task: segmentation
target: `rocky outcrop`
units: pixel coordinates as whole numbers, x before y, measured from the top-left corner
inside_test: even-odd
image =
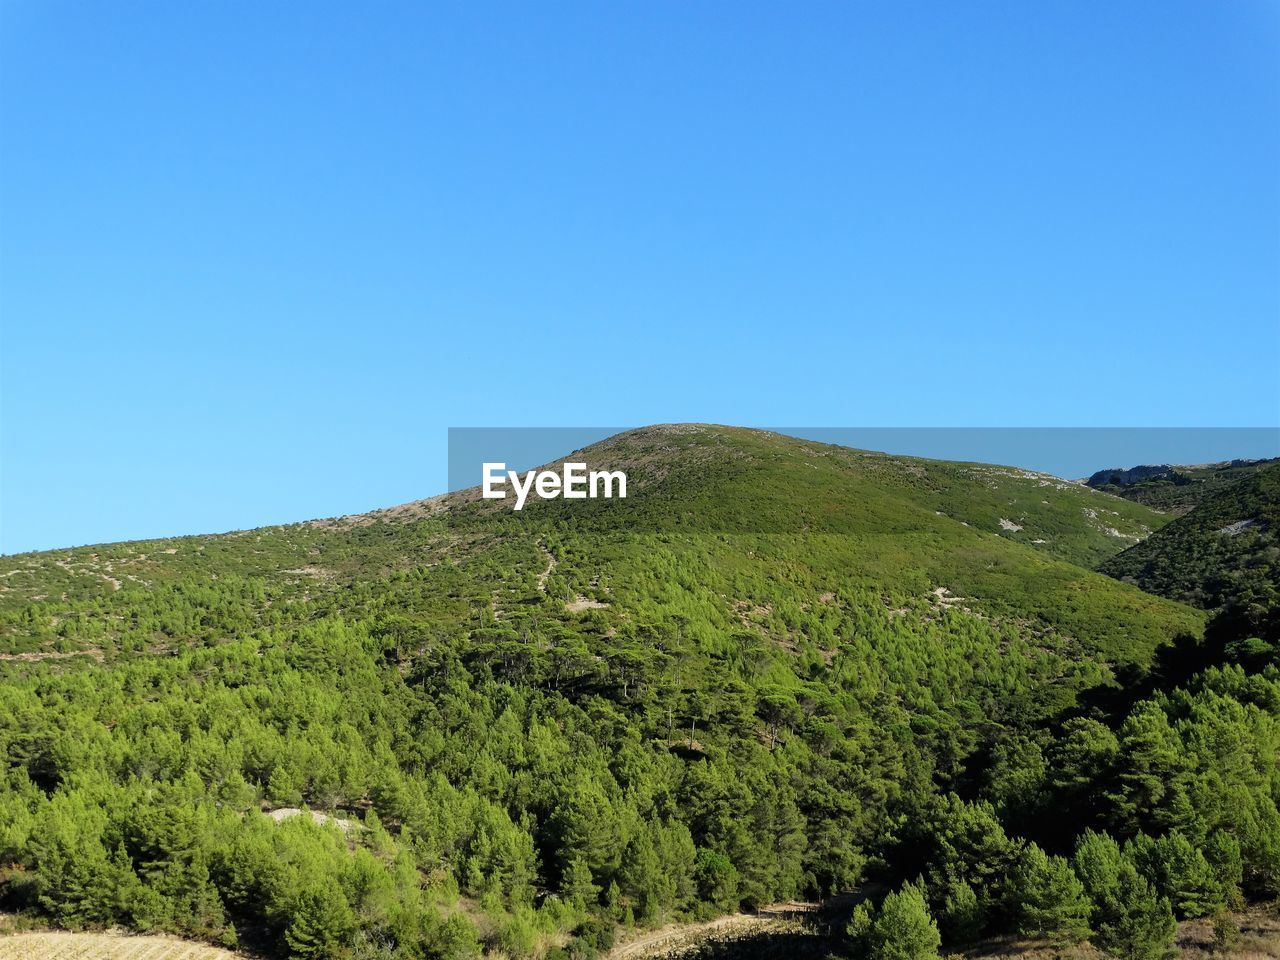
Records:
[[[1140,465],[1129,468],[1116,468],[1100,470],[1091,475],[1086,482],[1087,486],[1096,488],[1110,485],[1129,486],[1146,480],[1171,476],[1176,471],[1172,465]]]

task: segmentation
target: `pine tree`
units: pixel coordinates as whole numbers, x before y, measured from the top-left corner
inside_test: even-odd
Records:
[[[962,879],[954,878],[947,883],[940,918],[940,926],[946,933],[949,942],[962,943],[972,941],[982,934],[986,921],[986,909],[969,883]]]
[[[1062,944],[1076,942],[1089,936],[1089,919],[1092,907],[1083,885],[1064,858],[1050,857],[1037,845],[1031,843],[1024,850],[1010,880],[1008,897],[1018,932],[1026,936],[1049,939]]]
[[[1174,832],[1155,840],[1140,834],[1126,848],[1126,854],[1133,859],[1141,871],[1153,884],[1160,895],[1168,899],[1179,916],[1186,918],[1196,918],[1212,914],[1226,907],[1226,894],[1213,869],[1203,853],[1194,847],[1188,839],[1180,833]]]
[[[705,849],[698,849],[696,864],[696,877],[699,896],[720,910],[731,910],[737,903],[739,882],[738,871],[730,859],[722,853]]]
[[[1112,837],[1087,830],[1077,847],[1075,867],[1093,904],[1092,925],[1096,932],[1095,943],[1125,960],[1159,960],[1169,952],[1176,930],[1176,923],[1167,900],[1159,899],[1151,886],[1139,873],[1133,862],[1125,857]]]
[[[884,900],[871,927],[869,938],[871,960],[937,960],[941,939],[937,926],[931,917],[923,891],[916,885],[908,883],[903,885],[899,892],[891,893]]]
[[[1230,833],[1225,830],[1215,830],[1208,838],[1205,844],[1204,853],[1215,874],[1229,908],[1238,909],[1243,905],[1242,885],[1244,872],[1243,858],[1239,841]]]
[[[1133,871],[1131,876],[1126,875],[1109,917],[1098,924],[1098,944],[1125,960],[1160,960],[1170,954],[1177,925],[1168,901],[1157,898],[1151,886]]]
[[[1118,769],[1118,788],[1112,795],[1119,823],[1164,826],[1185,821],[1193,815],[1186,790],[1187,763],[1180,738],[1171,726],[1163,709],[1155,702],[1147,701],[1137,705],[1120,729],[1121,759]]]
[[[354,919],[349,906],[337,883],[322,885],[313,885],[302,892],[293,903],[290,921],[285,933],[285,940],[291,956],[303,960],[321,960],[336,956],[338,950],[354,928]]]
[[[601,888],[594,883],[591,871],[583,857],[577,856],[570,862],[562,881],[561,890],[567,900],[580,909],[586,909],[596,905]]]

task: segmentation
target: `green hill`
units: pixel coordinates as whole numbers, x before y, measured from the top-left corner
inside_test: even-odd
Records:
[[[355,517],[221,535],[89,547],[0,559],[0,636],[13,652],[82,643],[104,652],[167,645],[172,631],[143,629],[137,611],[170,594],[196,595],[213,590],[208,603],[239,626],[270,623],[284,605],[325,599],[346,615],[359,610],[349,591],[374,592],[393,606],[404,588],[396,575],[447,558],[467,576],[501,557],[507,577],[490,606],[501,617],[505,605],[525,603],[551,538],[586,552],[580,564],[559,566],[554,583],[584,594],[600,593],[599,582],[644,582],[653,542],[710,555],[709,568],[752,566],[767,580],[771,563],[796,562],[829,587],[848,577],[883,597],[966,604],[985,615],[1026,620],[1122,660],[1143,659],[1160,638],[1199,628],[1196,615],[1083,570],[1148,534],[1166,518],[1151,510],[1051,477],[1014,468],[889,456],[737,428],[678,425],[624,433],[578,454],[598,466],[627,469],[631,494],[625,501],[533,501],[519,514],[472,491]],[[224,596],[226,583],[241,584],[246,595]],[[112,607],[129,609],[130,616],[98,615]],[[759,550],[768,551],[763,561],[743,560]],[[641,597],[618,601],[622,613]]]
[[[1280,595],[1280,464],[1274,463],[1262,469],[1250,470],[1241,477],[1205,496],[1190,512],[1174,520],[1149,539],[1104,562],[1099,569],[1112,576],[1139,585],[1145,590],[1208,609],[1220,607],[1230,600],[1274,606]]]
[[[469,491],[365,515],[227,534],[52,551],[0,559],[0,907],[79,927],[123,926],[176,933],[288,957],[464,957],[483,949],[515,958],[588,958],[608,948],[616,924],[645,926],[848,889],[871,877],[889,886],[920,875],[949,945],[1015,928],[1034,892],[1010,886],[1066,869],[1043,853],[1113,856],[1082,832],[1092,827],[1136,843],[1114,869],[1154,871],[1161,857],[1218,856],[1209,887],[1180,916],[1280,889],[1280,821],[1272,794],[1280,678],[1207,678],[1175,700],[1148,699],[1157,649],[1201,634],[1203,613],[1085,569],[1161,521],[1144,507],[1018,469],[885,456],[733,428],[680,425],[623,433],[573,458],[628,469],[627,500],[534,502],[518,513]],[[1258,747],[1229,765],[1217,750],[1198,750],[1205,729]],[[1141,845],[1176,829],[1193,851]]]

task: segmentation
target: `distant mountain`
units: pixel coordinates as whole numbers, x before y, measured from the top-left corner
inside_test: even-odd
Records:
[[[1239,481],[1279,463],[1280,459],[1266,459],[1258,460],[1237,459],[1219,463],[1192,465],[1147,465],[1099,470],[1086,480],[1086,485],[1176,516],[1184,514],[1208,497]]]
[[[1194,480],[1199,504],[1141,543],[1102,563],[1099,570],[1151,592],[1212,610],[1230,601],[1273,606],[1280,597],[1280,461],[1254,462],[1236,461],[1232,464],[1202,469],[1206,475]]]

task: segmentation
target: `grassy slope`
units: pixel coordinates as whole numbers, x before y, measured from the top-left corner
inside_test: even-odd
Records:
[[[910,515],[910,506],[1043,551],[1054,558],[1090,568],[1144,538],[1169,520],[1157,511],[1052,476],[1004,466],[922,459],[862,451],[745,429],[681,425],[630,432],[588,449],[587,456],[611,460],[627,467],[634,486],[677,509],[687,503],[685,521],[696,526],[795,532],[798,520],[863,532],[869,528],[881,531],[903,521],[917,526],[922,521]]]
[[[765,538],[776,555],[763,565],[801,563],[820,580],[829,572],[898,596],[928,597],[941,587],[971,611],[1053,630],[1113,660],[1144,660],[1156,644],[1180,632],[1198,633],[1202,619],[1191,610],[1116,584],[1079,566],[1108,555],[1163,520],[1159,514],[1060,480],[1011,468],[897,457],[863,452],[749,430],[684,427],[641,431],[612,439],[587,455],[627,468],[634,490],[629,500],[582,504],[551,500],[528,507],[520,519],[505,515],[511,527],[553,523],[610,534],[620,526],[630,531],[668,535],[713,534],[724,539],[723,564],[742,563],[742,537]],[[1117,525],[1132,533],[1119,539],[1105,528]],[[1014,520],[1023,530],[1003,530],[1000,518]]]

